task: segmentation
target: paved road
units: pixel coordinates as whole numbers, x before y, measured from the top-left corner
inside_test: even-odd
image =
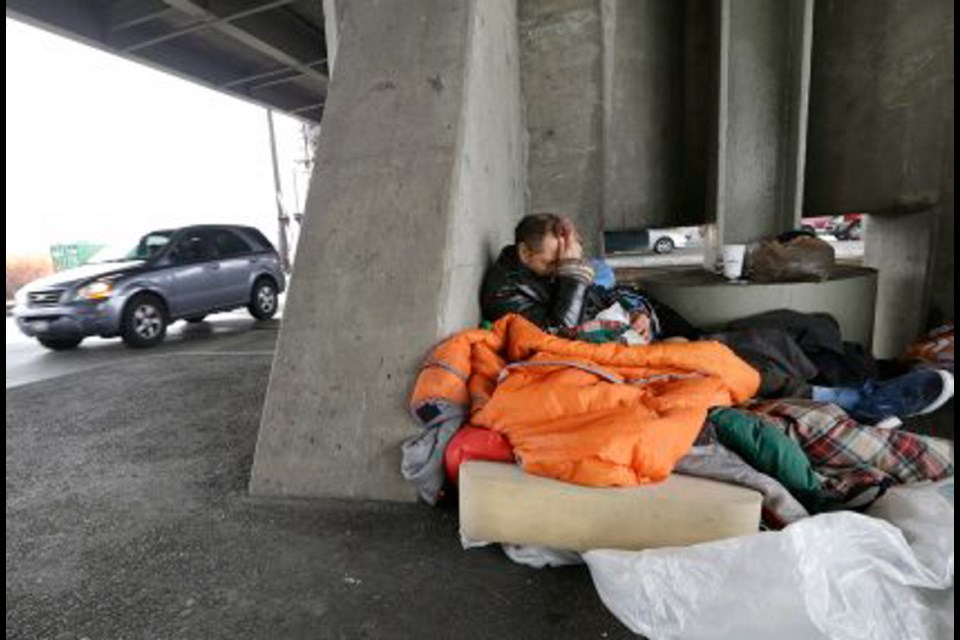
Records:
[[[192,325],[182,322],[174,323],[169,329],[166,341],[158,347],[147,350],[135,350],[125,347],[119,339],[87,338],[76,351],[52,352],[39,345],[36,341],[21,334],[12,319],[8,317],[6,323],[6,389],[12,387],[125,361],[136,359],[168,356],[187,352],[197,355],[207,352],[220,355],[239,353],[272,353],[280,320],[257,323],[245,312],[238,311],[229,313],[212,315],[204,322]]]

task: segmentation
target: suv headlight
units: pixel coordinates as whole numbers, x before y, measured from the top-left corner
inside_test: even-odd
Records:
[[[82,287],[78,290],[77,297],[88,300],[103,300],[107,299],[112,295],[114,287],[113,282],[109,280],[97,280]]]

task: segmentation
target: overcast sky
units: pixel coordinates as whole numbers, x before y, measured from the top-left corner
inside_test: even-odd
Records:
[[[6,19],[6,254],[45,251],[52,242],[113,241],[157,228],[196,222],[234,222],[254,225],[276,238],[276,212],[265,109],[26,25]],[[299,122],[278,114],[277,122],[282,171],[289,210],[294,210],[293,179],[295,159],[303,156]]]

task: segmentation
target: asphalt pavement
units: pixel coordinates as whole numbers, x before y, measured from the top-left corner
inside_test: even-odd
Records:
[[[227,313],[211,315],[203,323],[191,324],[181,321],[173,323],[169,328],[166,340],[158,347],[146,350],[134,350],[126,347],[119,338],[107,339],[92,337],[85,339],[77,349],[64,352],[51,351],[41,346],[37,341],[22,334],[11,317],[6,318],[6,387],[8,388],[140,358],[161,357],[186,352],[194,353],[255,350],[272,352],[274,339],[280,319],[257,323],[245,310]],[[271,337],[264,342],[264,332],[268,332]]]
[[[496,546],[466,551],[460,547],[456,511],[415,504],[335,500],[265,500],[248,497],[247,486],[279,322],[259,324],[229,313],[200,326],[174,327],[168,343],[148,351],[132,351],[115,341],[90,340],[74,352],[51,353],[8,332],[6,408],[6,622],[8,639],[98,639],[533,638],[633,638],[601,603],[585,567],[537,570],[515,565]],[[398,435],[415,428],[398,413]]]

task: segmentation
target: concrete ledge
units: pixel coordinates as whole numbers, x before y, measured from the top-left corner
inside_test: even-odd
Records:
[[[720,276],[698,269],[657,273],[638,277],[637,281],[655,298],[673,308],[693,324],[704,329],[715,329],[731,321],[767,311],[785,308],[805,312],[826,312],[838,320],[844,338],[869,348],[873,341],[874,313],[877,291],[877,271],[868,268],[848,266],[838,266],[830,280],[823,282],[776,283],[768,284],[744,283],[730,283]]]

